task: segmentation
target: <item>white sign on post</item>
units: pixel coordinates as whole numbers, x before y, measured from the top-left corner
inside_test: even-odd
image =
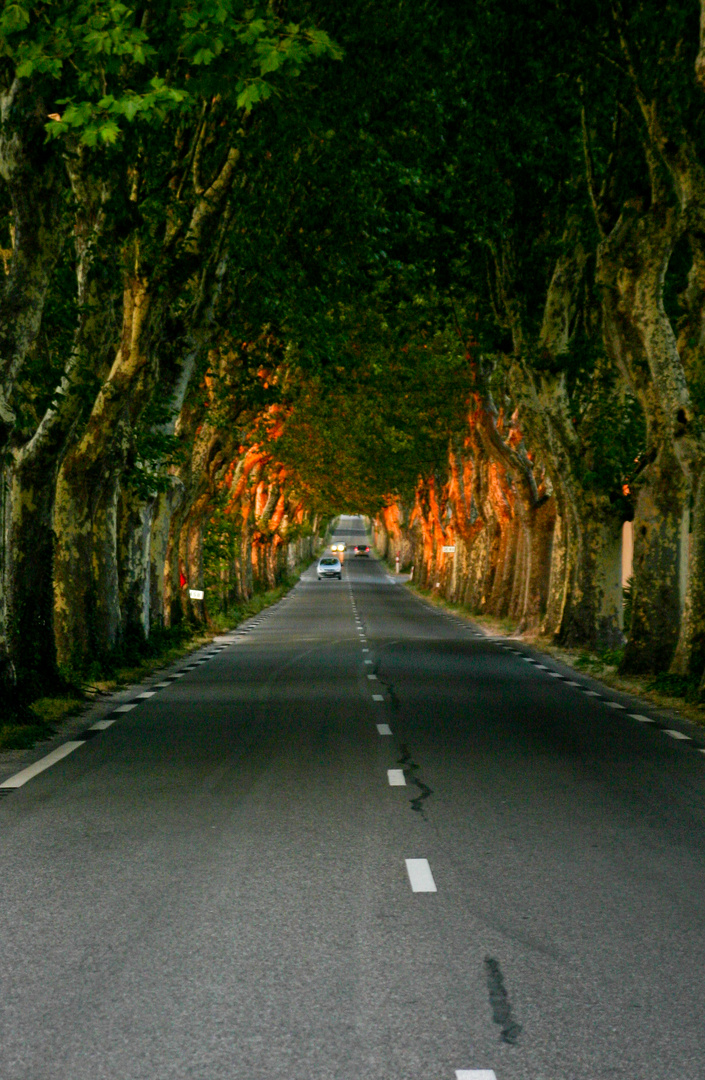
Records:
[[[204,591],[195,589],[189,589],[189,597],[193,600],[204,600]]]
[[[455,549],[455,545],[447,545],[442,547],[442,552],[445,553],[455,553],[456,547]]]

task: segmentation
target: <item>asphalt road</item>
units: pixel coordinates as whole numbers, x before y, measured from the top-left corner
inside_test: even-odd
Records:
[[[607,694],[523,646],[487,640],[475,627],[419,602],[376,561],[347,558],[342,581],[318,581],[311,569],[285,600],[171,675],[109,719],[115,723],[0,800],[0,1076],[4,1080],[463,1080],[593,1080],[701,1080],[705,1074],[705,757],[696,741],[670,735],[620,695]],[[363,536],[360,519],[341,519],[340,533],[351,543]]]

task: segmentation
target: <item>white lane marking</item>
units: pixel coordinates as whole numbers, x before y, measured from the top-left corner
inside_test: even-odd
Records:
[[[88,730],[101,731],[106,729],[110,726],[116,722],[111,719],[107,719],[98,721],[92,725]]]
[[[532,658],[526,657],[522,657],[522,659],[526,662],[531,663],[535,663],[535,662]]]
[[[579,688],[583,685],[578,682],[572,681],[568,681],[566,685]]]
[[[384,699],[383,695],[377,694],[373,694],[372,696],[372,700],[375,701],[383,701]]]
[[[436,892],[437,890],[429,864],[427,859],[406,859],[405,863],[411,886],[413,892]]]
[[[608,707],[622,710],[626,707],[616,702],[610,701],[605,701],[604,704]]]
[[[406,781],[404,773],[402,769],[388,769],[387,771],[388,779],[389,786],[406,786]]]
[[[673,729],[663,729],[664,733],[670,736],[675,739],[680,740],[686,740],[690,741],[690,736],[687,735],[677,730]]]
[[[377,680],[377,676],[374,674],[368,674],[367,676],[368,680]]]
[[[368,652],[369,652],[369,648],[363,648],[362,651],[363,653]]]
[[[183,675],[186,673],[182,672],[178,672],[170,676],[171,679],[175,679],[183,677]]]
[[[545,665],[540,664],[536,664],[537,668],[543,670],[548,670]]]
[[[547,670],[547,673],[550,677],[563,678],[565,677],[559,673],[548,671]]]
[[[162,682],[157,684],[153,684],[154,688],[156,689],[169,687],[170,686],[170,682]]]
[[[124,713],[128,712],[137,707],[137,702],[132,702],[134,703],[125,704],[117,707],[113,712],[120,713]]]
[[[629,714],[631,718],[635,719],[640,722],[645,723],[654,723],[654,720],[646,716],[639,714]]]
[[[390,726],[385,723],[375,725],[377,726],[378,734],[383,735],[391,735],[392,733]]]
[[[705,754],[705,748],[698,748],[698,752]]]
[[[56,763],[78,748],[84,745],[84,741],[70,741],[59,747],[38,761],[1,783],[0,788],[8,788],[15,789],[22,786],[31,779]]]
[[[456,1070],[456,1080],[496,1080],[496,1073],[492,1070]]]
[[[590,690],[583,690],[583,691],[587,696],[600,697],[600,696],[597,692]]]
[[[147,691],[136,695],[140,699],[146,699],[150,698],[155,695],[156,691]]]
[[[365,659],[364,662],[366,665],[370,665],[374,663],[373,662],[371,659]]]

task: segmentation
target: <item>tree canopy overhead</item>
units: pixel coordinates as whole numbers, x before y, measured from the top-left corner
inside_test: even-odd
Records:
[[[3,3],[0,18],[0,227],[4,276],[0,320],[0,428],[6,496],[1,633],[8,681],[22,680],[22,639],[40,637],[43,671],[77,670],[159,625],[209,616],[189,603],[183,583],[218,580],[218,604],[280,574],[328,518],[346,509],[381,515],[388,537],[431,577],[475,607],[513,616],[525,627],[568,643],[627,643],[624,664],[634,670],[674,670],[697,679],[705,667],[705,495],[702,490],[703,302],[705,295],[703,93],[700,6],[693,0],[603,2],[478,0],[462,8],[445,0],[405,0],[391,7],[367,1],[295,0],[251,5],[228,0],[57,3]],[[623,522],[633,519],[636,542],[630,625],[626,625],[613,564]],[[34,574],[28,551],[39,551],[43,574]],[[455,544],[458,555],[452,569],[441,549]]]

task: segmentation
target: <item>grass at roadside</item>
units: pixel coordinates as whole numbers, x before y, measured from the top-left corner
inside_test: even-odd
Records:
[[[232,607],[227,613],[219,613],[211,619],[209,626],[185,627],[178,633],[156,635],[147,645],[150,654],[121,664],[118,656],[108,672],[93,672],[89,682],[76,682],[55,695],[38,698],[28,704],[21,717],[0,725],[0,750],[27,749],[56,733],[62,722],[74,717],[89,707],[100,696],[110,694],[121,687],[138,682],[157,671],[174,663],[213,639],[214,635],[228,631],[281,599],[299,579],[299,573],[293,573],[275,588],[255,595],[249,600]]]
[[[512,636],[572,667],[589,675],[613,689],[631,694],[660,708],[673,710],[705,728],[705,706],[697,701],[698,680],[666,674],[634,676],[620,674],[618,670],[623,649],[606,649],[595,652],[583,649],[559,647],[547,640],[534,635],[520,634],[516,623],[509,619],[497,619],[472,612],[466,605],[449,602],[430,589],[422,589],[410,583],[406,586],[421,598],[480,625],[496,636]]]

